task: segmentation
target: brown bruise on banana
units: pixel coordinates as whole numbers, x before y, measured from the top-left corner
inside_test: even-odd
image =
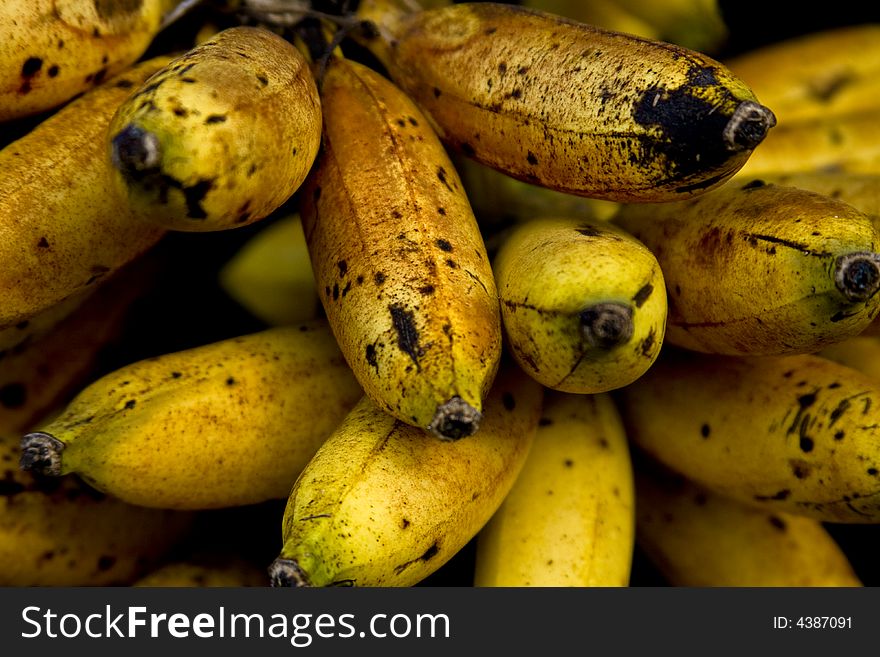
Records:
[[[115,75],[134,62],[143,54],[160,28],[162,12],[169,4],[169,0],[127,0],[120,2],[105,0],[74,0],[60,3],[50,0],[36,0],[28,4],[24,13],[6,17],[0,8],[0,59],[7,62],[19,61],[18,67],[4,66],[4,73],[0,77],[0,121],[34,114],[55,107]],[[10,5],[21,9],[24,5]]]
[[[426,119],[402,93],[359,64],[331,59],[321,85],[325,121],[322,154],[303,190],[303,224],[324,308],[338,338],[366,392],[387,411],[402,421],[430,430],[444,439],[459,439],[478,430],[483,397],[494,376],[500,354],[500,320],[492,272],[482,239],[457,174]],[[369,164],[380,154],[383,170]]]
[[[647,245],[662,266],[668,292],[669,312],[666,340],[675,345],[699,351],[735,355],[775,355],[810,352],[862,331],[880,311],[880,264],[876,229],[871,218],[843,201],[799,187],[751,178],[690,200],[661,207],[624,206],[614,221]]]
[[[758,103],[749,89],[717,61],[673,45],[617,34],[515,7],[474,4],[387,18],[371,44],[396,80],[426,109],[446,143],[464,154],[526,182],[537,183],[562,191],[615,201],[671,200],[696,194],[718,186],[739,170],[776,121],[771,111]]]
[[[223,230],[247,225],[267,216],[291,196],[303,181],[317,154],[320,140],[320,103],[315,82],[304,58],[290,43],[265,29],[238,27],[226,30],[174,60],[133,94],[117,113],[111,126],[110,154],[113,164],[120,172],[120,183],[141,217],[171,229],[191,231]]]

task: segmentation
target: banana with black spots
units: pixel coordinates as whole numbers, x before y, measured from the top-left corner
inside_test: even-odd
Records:
[[[493,262],[507,348],[522,368],[546,387],[572,393],[600,393],[627,385],[640,376],[653,364],[663,343],[667,314],[666,290],[661,266],[648,248],[624,230],[607,222],[567,218],[540,217],[517,225],[501,245]]]
[[[721,63],[701,53],[670,44],[603,29],[544,12],[502,3],[458,3],[435,9],[408,12],[395,9],[382,0],[364,0],[355,14],[370,26],[361,40],[383,64],[394,81],[422,106],[448,147],[525,181],[584,196],[622,202],[667,201],[689,197],[718,186],[739,170],[776,122],[771,109],[761,104],[744,82],[731,74]]]
[[[331,328],[362,387],[375,403],[399,420],[430,431],[442,439],[460,439],[478,431],[483,399],[495,376],[501,356],[501,319],[495,283],[483,238],[457,172],[426,118],[406,94],[382,75],[358,62],[334,56],[328,60],[321,84],[324,131],[322,152],[301,193],[300,213],[319,294]]]
[[[732,355],[776,355],[811,352],[864,331],[880,310],[880,237],[870,217],[842,201],[799,188],[752,179],[733,181],[696,199],[666,204],[626,204],[612,220],[643,242],[656,256],[666,280],[669,308],[666,341],[674,345],[699,351]]]

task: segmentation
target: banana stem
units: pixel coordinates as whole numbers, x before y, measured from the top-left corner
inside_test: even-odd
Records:
[[[158,168],[161,160],[161,148],[157,135],[129,123],[112,138],[112,160],[115,167],[124,173],[133,176],[154,170]]]
[[[441,439],[450,440],[457,440],[471,435],[477,431],[482,414],[458,396],[454,396],[446,402],[438,406],[436,414],[427,428]]]
[[[31,471],[43,476],[61,476],[61,457],[65,444],[50,434],[42,432],[33,432],[25,435],[21,441],[20,468],[24,471]]]
[[[758,103],[751,101],[744,101],[737,106],[723,131],[723,138],[728,150],[732,151],[751,150],[757,147],[765,138],[770,128],[776,125],[776,116],[770,109]]]
[[[295,560],[278,557],[274,560],[268,569],[271,587],[296,587],[298,588],[311,586],[306,575]]]
[[[870,253],[857,253],[842,256],[838,258],[834,276],[836,286],[847,299],[854,302],[866,301],[874,295],[880,288],[880,254]]]
[[[631,306],[619,303],[598,303],[580,312],[581,329],[585,338],[593,347],[608,349],[627,342],[632,336],[634,330]]]

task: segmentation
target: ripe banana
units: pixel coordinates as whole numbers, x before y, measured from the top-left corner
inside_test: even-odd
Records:
[[[211,231],[242,227],[270,215],[297,190],[314,162],[321,140],[321,109],[316,85],[306,58],[289,41],[261,27],[237,26],[226,29],[172,61],[139,88],[115,113],[108,132],[110,158],[115,171],[114,182],[138,220],[172,230]]]
[[[159,263],[148,254],[122,268],[98,286],[94,293],[67,317],[42,336],[0,353],[0,434],[9,435],[28,431],[68,401],[70,395],[75,392],[93,376],[101,352],[122,333],[127,313],[133,303],[155,282]]]
[[[296,213],[284,215],[262,229],[246,242],[219,271],[219,284],[235,301],[256,317],[271,326],[285,325],[314,319],[319,315],[321,307],[300,217]]]
[[[311,323],[263,331],[132,363],[98,379],[79,393],[59,416],[22,439],[21,468],[50,477],[76,473],[92,486],[132,504],[169,509],[215,509],[286,498],[297,475],[324,440],[363,394],[343,359],[325,321],[317,320]]]
[[[575,395],[550,391],[545,394],[542,414],[532,448],[516,481],[502,504],[479,534],[477,540],[474,585],[481,586],[627,586],[629,582],[635,536],[635,495],[630,454],[620,415],[608,395]]]
[[[524,181],[567,192],[614,201],[666,201],[698,194],[721,184],[742,166],[776,121],[771,110],[759,103],[752,92],[720,63],[700,53],[673,45],[606,30],[545,13],[500,3],[462,3],[436,9],[406,13],[394,10],[381,0],[363,0],[356,15],[374,28],[362,39],[400,87],[419,103],[447,145],[463,154]]]
[[[269,586],[265,570],[246,560],[230,556],[225,558],[205,559],[198,558],[168,562],[158,567],[132,583],[132,587],[174,587],[178,588],[223,587],[250,587]]]
[[[810,352],[860,333],[880,311],[880,237],[869,217],[841,201],[803,189],[753,180],[726,185],[697,199],[667,204],[631,204],[622,208],[613,220],[644,243],[656,256],[665,277],[669,302],[666,342],[698,351],[735,355],[775,355]]]
[[[665,0],[661,3],[651,0],[613,0],[618,6],[647,22],[658,31],[660,39],[702,52],[711,53],[719,52],[726,44],[729,37],[729,31],[723,15],[720,0]]]
[[[0,5],[0,122],[37,113],[57,107],[127,68],[142,56],[161,29],[163,15],[177,4],[177,0],[131,0],[123,2],[99,0],[5,0]]]
[[[159,510],[130,505],[97,492],[73,477],[57,480],[41,478],[19,470],[17,463],[19,455],[18,439],[7,434],[0,438],[0,586],[109,586],[129,583],[141,576],[184,539],[193,524],[193,515],[188,512]]]
[[[502,368],[486,401],[485,415],[479,436],[459,441],[439,441],[423,430],[394,419],[365,396],[318,451],[295,484],[283,513],[283,549],[269,568],[272,586],[412,586],[434,572],[477,535],[508,493],[529,454],[541,410],[542,388],[519,370]]]
[[[661,572],[671,586],[702,587],[861,587],[862,583],[845,553],[818,519],[759,509],[713,493],[680,476],[665,472],[656,467],[641,467],[637,464],[635,471],[638,545]]]
[[[740,78],[746,82],[761,99],[772,107],[781,127],[819,118],[829,118],[880,107],[880,23],[866,23],[838,27],[809,33],[766,45],[726,60],[725,64]]]
[[[483,240],[460,180],[443,147],[421,112],[403,92],[374,70],[351,60],[335,57],[328,61],[321,87],[324,124],[323,152],[302,190],[300,212],[321,302],[341,349],[365,391],[375,403],[401,421],[426,429],[447,440],[474,434],[479,425],[483,400],[497,370],[501,351],[500,313],[494,280]]]
[[[858,172],[880,174],[880,107],[838,116],[816,118],[812,120],[777,126],[738,173],[743,176],[754,177],[768,173],[815,171],[825,170]]]
[[[134,88],[168,62],[168,56],[160,56],[141,63],[78,98],[41,123],[31,132],[0,150],[0,260],[0,330],[27,320],[89,287],[155,245],[165,233],[161,229],[134,221],[126,202],[112,193],[110,165],[104,158],[104,136],[113,113]]]
[[[493,262],[507,347],[518,363],[528,374],[547,387],[571,393],[596,393],[608,391],[628,384],[643,374],[656,359],[663,341],[667,311],[666,291],[662,270],[655,257],[645,246],[623,230],[607,222],[543,217],[519,224],[502,244]]]
[[[877,523],[880,519],[880,448],[876,439],[876,427],[880,425],[880,383],[856,370],[812,354],[772,357],[739,357],[666,351],[642,378],[619,391],[618,400],[628,437],[634,444],[662,464],[714,492],[772,512],[792,513],[834,523]]]

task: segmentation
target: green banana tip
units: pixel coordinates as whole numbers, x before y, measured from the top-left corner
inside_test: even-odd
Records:
[[[633,311],[630,305],[614,302],[595,303],[579,313],[583,336],[590,345],[598,348],[609,349],[625,343],[630,340],[634,332]]]
[[[478,410],[458,396],[454,396],[438,406],[434,417],[428,426],[428,430],[441,439],[446,440],[456,440],[470,436],[478,430],[482,415]]]
[[[723,138],[728,150],[735,152],[754,149],[763,141],[770,129],[776,125],[777,121],[775,114],[768,108],[756,102],[747,100],[740,103],[735,109],[723,131]]]
[[[268,568],[271,587],[311,587],[308,578],[299,565],[296,560],[281,557],[277,557]]]
[[[42,432],[32,432],[23,436],[20,443],[21,451],[19,464],[21,470],[30,471],[40,475],[51,476],[61,476],[61,455],[65,447],[64,443],[50,434]]]
[[[112,164],[123,173],[134,176],[156,170],[159,166],[161,158],[161,149],[158,137],[154,134],[134,124],[129,123],[113,136],[111,142]]]
[[[849,301],[856,302],[866,301],[876,294],[880,287],[880,254],[874,253],[856,253],[844,255],[838,258],[834,275],[835,284],[838,289]]]

